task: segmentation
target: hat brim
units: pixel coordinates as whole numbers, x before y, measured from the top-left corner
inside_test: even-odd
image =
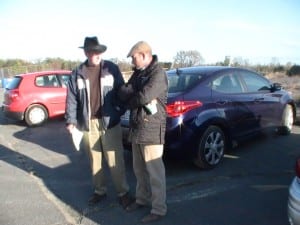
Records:
[[[85,50],[86,51],[93,51],[101,53],[105,52],[107,48],[105,45],[97,45],[99,46],[87,47],[83,47],[85,46],[78,47]]]

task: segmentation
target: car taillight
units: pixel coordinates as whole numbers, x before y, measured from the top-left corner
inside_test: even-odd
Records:
[[[296,162],[295,170],[297,177],[299,177],[300,179],[300,157]]]
[[[9,99],[10,101],[14,101],[15,99],[19,97],[19,91],[17,90],[11,90],[9,94]]]
[[[202,106],[202,103],[199,101],[175,101],[174,103],[168,104],[166,108],[168,116],[172,117],[176,117],[180,116],[185,113],[189,111],[198,107]]]

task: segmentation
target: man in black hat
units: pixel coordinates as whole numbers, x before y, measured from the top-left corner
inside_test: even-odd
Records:
[[[131,199],[128,193],[129,187],[126,178],[123,154],[122,135],[120,124],[120,116],[126,111],[120,106],[116,93],[120,86],[124,84],[124,79],[117,65],[107,60],[102,60],[102,54],[106,51],[107,47],[99,43],[97,37],[85,37],[84,46],[80,47],[84,50],[87,60],[74,69],[67,86],[66,115],[65,113],[67,128],[70,133],[76,128],[83,132],[84,142],[89,158],[93,177],[94,193],[89,200],[89,204],[93,205],[104,199],[107,191],[102,163],[102,159],[105,158],[109,169],[117,192],[119,197],[119,203],[125,208],[131,203]]]

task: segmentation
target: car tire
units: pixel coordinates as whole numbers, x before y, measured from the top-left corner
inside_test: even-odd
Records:
[[[194,164],[198,167],[205,169],[211,169],[215,167],[220,163],[223,158],[226,146],[226,138],[223,131],[217,126],[209,126],[203,133],[201,136],[198,147],[197,152],[196,158],[194,160]]]
[[[289,135],[291,132],[293,126],[294,120],[293,110],[292,106],[288,104],[288,105],[285,106],[282,116],[282,125],[279,127],[278,128],[277,133],[281,135]]]
[[[37,126],[43,124],[48,118],[48,113],[46,109],[41,105],[35,104],[33,105],[32,105],[26,110],[25,115],[25,122],[26,122],[28,126]]]

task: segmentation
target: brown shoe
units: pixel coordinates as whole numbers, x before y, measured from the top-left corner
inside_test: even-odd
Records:
[[[129,193],[126,193],[126,194],[120,197],[119,198],[119,203],[124,209],[135,201],[135,199],[130,196]]]
[[[97,204],[98,203],[104,199],[106,198],[106,194],[100,195],[96,193],[94,193],[90,198],[88,201],[88,205],[92,206],[93,205]]]
[[[147,215],[143,218],[142,218],[141,222],[144,223],[148,223],[156,221],[162,218],[163,216],[151,213]]]
[[[135,202],[133,202],[133,203],[127,206],[125,210],[128,212],[131,212],[143,207],[145,206],[140,204],[139,204]]]

